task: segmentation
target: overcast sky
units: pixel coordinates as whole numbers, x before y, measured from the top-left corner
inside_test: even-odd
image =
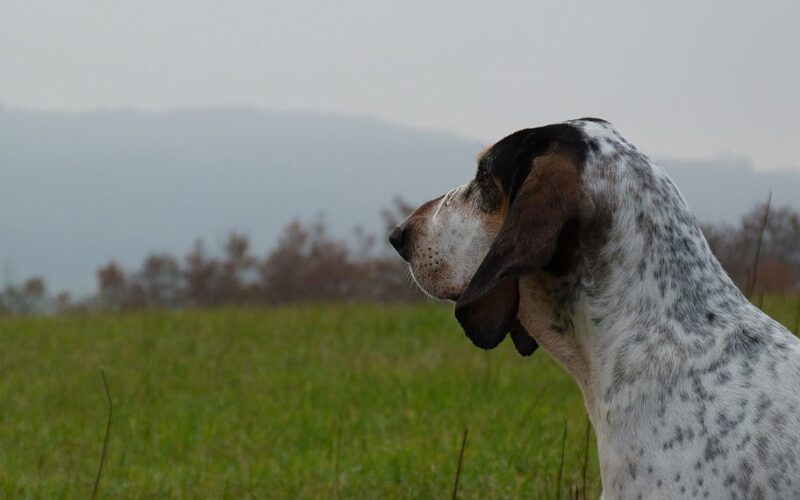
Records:
[[[488,143],[518,128],[589,115],[606,117],[653,156],[694,158],[726,155],[748,157],[759,169],[800,168],[797,143],[800,130],[800,2],[725,1],[585,2],[394,1],[142,0],[3,0],[0,18],[0,103],[7,106],[68,110],[122,107],[157,109],[199,105],[250,104],[266,108],[301,109],[367,114],[406,124],[450,131]]]

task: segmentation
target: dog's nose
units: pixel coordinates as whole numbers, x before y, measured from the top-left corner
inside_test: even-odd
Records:
[[[389,240],[391,244],[398,253],[403,259],[407,261],[408,259],[407,242],[408,244],[407,230],[399,226],[394,228],[391,232],[389,236]]]

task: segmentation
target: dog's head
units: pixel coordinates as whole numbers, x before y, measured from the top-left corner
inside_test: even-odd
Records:
[[[479,157],[476,177],[472,181],[422,205],[391,233],[390,242],[409,264],[414,279],[423,290],[434,297],[456,301],[456,317],[475,346],[487,349],[495,348],[510,331],[515,344],[522,354],[531,354],[537,345],[522,330],[516,316],[520,300],[518,279],[525,274],[544,272],[558,275],[566,273],[574,263],[577,246],[577,232],[587,208],[580,175],[586,155],[585,142],[579,130],[567,123],[519,131],[499,141]]]

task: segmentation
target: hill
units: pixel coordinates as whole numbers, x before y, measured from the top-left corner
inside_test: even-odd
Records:
[[[147,253],[155,250],[184,254],[196,237],[204,237],[213,249],[232,228],[249,234],[259,252],[267,250],[283,226],[293,217],[310,218],[324,212],[330,228],[341,235],[359,224],[374,232],[380,229],[379,213],[396,193],[413,203],[422,201],[470,178],[481,143],[441,132],[414,129],[367,117],[269,111],[245,108],[200,108],[161,112],[125,110],[65,113],[0,108],[0,167],[2,171],[0,225],[4,241],[0,255],[3,281],[18,280],[32,274],[44,274],[53,289],[65,288],[82,293],[93,290],[95,267],[113,258],[126,266],[137,265]],[[744,160],[680,161],[665,159],[661,163],[672,173],[701,219],[732,221],[774,188],[776,203],[797,202],[795,194],[800,192],[800,172],[756,173]]]

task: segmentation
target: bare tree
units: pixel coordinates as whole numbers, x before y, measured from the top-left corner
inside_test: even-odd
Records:
[[[119,265],[112,261],[97,269],[96,273],[98,282],[98,298],[99,306],[103,309],[114,311],[121,311],[124,307],[126,300],[126,279],[125,274]]]
[[[257,259],[250,254],[250,244],[249,239],[246,235],[231,231],[224,246],[224,260],[221,264],[220,285],[220,294],[225,297],[225,303],[242,304],[252,302],[258,296],[258,279],[256,269]]]
[[[147,257],[144,262],[136,284],[140,286],[145,300],[149,307],[164,308],[173,308],[181,305],[182,295],[182,275],[179,264],[176,258],[166,253],[154,254]]]
[[[21,286],[16,286],[12,285],[7,287],[2,294],[3,309],[13,314],[28,314],[45,312],[46,306],[46,285],[44,279],[39,276],[28,278]]]
[[[192,251],[184,258],[184,274],[186,286],[185,295],[188,305],[197,306],[219,305],[221,301],[217,288],[218,277],[220,273],[219,263],[207,255],[203,241],[199,239],[195,241]]]
[[[774,292],[787,292],[791,290],[800,290],[800,276],[797,271],[800,267],[800,212],[787,207],[777,208],[771,207],[769,217],[765,219],[766,204],[761,204],[756,206],[743,216],[738,226],[706,224],[702,226],[704,232],[714,253],[728,273],[741,288],[747,287],[753,272],[752,258],[757,250],[760,250],[758,280],[753,290],[754,294]],[[763,239],[758,249],[763,226]]]

